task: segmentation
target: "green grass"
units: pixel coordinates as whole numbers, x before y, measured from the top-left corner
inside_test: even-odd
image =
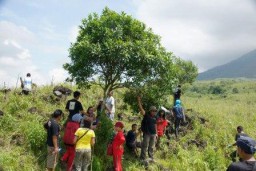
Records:
[[[194,112],[187,112],[188,116],[194,118],[198,116],[206,118],[209,121],[202,125],[198,120],[194,120],[193,125],[194,130],[188,130],[186,135],[182,137],[177,142],[173,137],[170,141],[170,146],[165,145],[167,139],[163,137],[162,150],[156,151],[155,156],[157,164],[151,164],[148,169],[153,171],[162,170],[163,167],[173,171],[186,170],[193,171],[224,170],[231,162],[228,156],[235,148],[227,148],[228,145],[233,143],[237,125],[241,125],[245,128],[245,132],[256,139],[256,132],[254,131],[256,119],[256,109],[254,104],[256,104],[256,92],[255,81],[227,80],[218,80],[212,81],[197,82],[190,86],[186,86],[186,90],[182,97],[182,103],[186,109],[192,108]],[[19,96],[16,92],[12,91],[7,94],[7,98],[4,98],[4,94],[0,93],[1,110],[5,112],[4,116],[0,117],[0,166],[5,170],[45,170],[45,156],[46,152],[45,147],[46,133],[42,125],[48,119],[53,111],[58,108],[64,110],[65,106],[66,100],[58,102],[50,101],[45,101],[44,97],[52,94],[53,87],[48,86],[38,88],[36,92],[28,96]],[[94,86],[89,90],[81,89],[82,95],[81,101],[85,109],[90,106],[96,104],[98,99],[102,97],[102,92],[98,87]],[[144,169],[143,165],[129,153],[125,151],[123,166],[126,171],[139,171]],[[121,89],[114,92],[114,96],[117,102],[117,113],[124,113],[128,116],[134,112],[123,101],[123,95],[125,90]],[[94,166],[101,170],[107,165],[111,165],[111,157],[104,156],[102,147],[100,156],[94,157]],[[188,145],[189,140],[198,140],[207,142],[206,148],[200,148],[192,144]],[[225,94],[211,94],[210,88],[218,90],[220,87]],[[124,118],[125,128],[128,131],[133,123]],[[27,111],[32,107],[37,107],[37,112],[32,114]],[[140,120],[136,120],[135,123],[140,124]],[[170,103],[173,99],[170,95]],[[75,90],[76,86],[71,88]],[[19,136],[18,140],[14,139]],[[69,96],[67,99],[73,98]]]

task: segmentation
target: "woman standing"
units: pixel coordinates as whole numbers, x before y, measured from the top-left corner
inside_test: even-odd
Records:
[[[91,125],[91,122],[86,120],[84,120],[84,127],[82,128],[80,128],[76,131],[75,136],[76,136],[74,142],[76,143],[76,147],[75,166],[75,171],[87,171],[89,166],[91,162],[91,148],[95,143],[95,135],[94,131],[90,129]]]
[[[125,141],[125,138],[122,130],[124,127],[124,126],[122,122],[116,122],[115,127],[116,134],[114,138],[112,143],[113,149],[113,158],[114,170],[117,171],[122,171],[122,157],[124,150],[123,145]]]
[[[157,137],[156,148],[159,148],[160,146],[160,140],[163,135],[164,135],[166,127],[168,124],[168,120],[166,120],[165,113],[165,111],[164,110],[160,110],[158,115],[157,122],[157,135],[158,135]]]

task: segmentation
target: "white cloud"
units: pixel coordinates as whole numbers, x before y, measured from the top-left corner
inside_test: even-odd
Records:
[[[229,0],[215,1],[211,0],[207,1],[199,0],[186,0],[182,1],[176,0],[149,0],[137,1],[133,1],[137,8],[137,17],[142,21],[146,23],[148,27],[152,27],[153,31],[161,36],[163,45],[168,49],[184,59],[190,59],[198,65],[200,70],[208,69],[214,66],[219,65],[234,59],[256,48],[255,39],[256,41],[256,22],[255,18],[256,14],[255,5],[252,0],[245,1],[235,0]]]
[[[51,80],[54,84],[59,83],[63,83],[68,76],[67,70],[66,72],[63,68],[55,68],[51,70],[51,72],[50,70],[48,74],[51,79]]]
[[[69,38],[70,42],[75,42],[79,32],[79,30],[78,26],[73,26],[70,30]]]

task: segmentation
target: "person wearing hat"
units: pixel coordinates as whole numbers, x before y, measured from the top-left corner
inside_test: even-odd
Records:
[[[256,171],[256,161],[254,157],[254,153],[256,152],[256,141],[250,137],[242,136],[237,140],[236,144],[237,146],[237,152],[242,161],[235,162],[231,163],[227,169],[227,171]]]
[[[157,129],[156,116],[157,110],[155,106],[151,106],[149,110],[150,111],[146,113],[142,106],[141,97],[139,96],[138,95],[137,99],[140,112],[143,116],[143,119],[141,123],[141,129],[143,133],[143,139],[141,148],[141,152],[140,159],[144,161],[145,159],[146,161],[146,153],[148,150],[148,155],[152,162],[153,160],[154,162],[154,149],[155,143],[157,136]]]
[[[178,136],[178,132],[180,124],[182,120],[185,121],[185,118],[184,111],[181,105],[181,101],[179,99],[175,101],[175,105],[172,110],[172,115],[174,116],[175,120],[175,132],[176,140]]]
[[[122,130],[124,127],[123,123],[119,121],[120,122],[116,122],[115,126],[114,130],[115,129],[116,134],[114,138],[112,143],[113,149],[113,160],[114,170],[117,171],[122,171],[122,157],[124,150],[123,145],[125,141],[125,138]]]
[[[60,126],[59,124],[63,115],[63,114],[62,110],[58,109],[54,111],[54,112],[51,119],[46,123],[45,122],[44,126],[47,130],[47,169],[48,171],[52,171],[55,169],[57,162],[58,155],[59,149],[59,145],[58,143],[60,130]]]

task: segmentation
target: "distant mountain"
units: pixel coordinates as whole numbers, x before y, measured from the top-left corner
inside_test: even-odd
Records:
[[[200,80],[210,80],[218,78],[238,78],[242,77],[247,78],[251,78],[255,79],[256,77],[256,49],[246,54],[241,57],[226,64],[212,68],[212,69],[206,71],[199,74],[197,79]]]

